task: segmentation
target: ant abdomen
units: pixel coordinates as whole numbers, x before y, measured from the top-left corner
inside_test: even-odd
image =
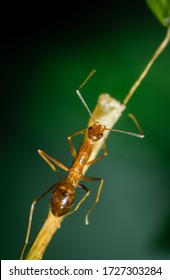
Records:
[[[75,188],[69,183],[64,181],[60,183],[60,184],[54,191],[50,200],[51,212],[52,212],[54,216],[59,217],[65,215],[70,209],[74,201],[75,197]]]

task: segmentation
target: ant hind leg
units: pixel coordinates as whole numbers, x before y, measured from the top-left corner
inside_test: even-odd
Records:
[[[65,215],[66,216],[71,214],[78,210],[78,209],[90,194],[91,191],[83,185],[82,184],[78,184],[77,187],[79,187],[86,191],[86,193],[83,197],[78,203],[73,210],[72,210]]]
[[[45,195],[53,189],[57,187],[59,183],[59,182],[57,183],[52,186],[37,198],[35,199],[34,200],[31,205],[30,211],[28,224],[26,237],[24,246],[21,253],[20,260],[24,259],[23,258],[26,247],[29,241],[30,233],[31,231],[32,221],[34,210],[34,208],[37,202],[41,200]]]
[[[85,217],[85,224],[87,225],[89,224],[88,217],[90,213],[99,201],[100,196],[103,184],[103,182],[104,182],[102,178],[94,177],[82,177],[81,179],[85,181],[99,181],[100,183],[96,197],[94,202],[92,206],[91,206],[87,212],[87,213]]]

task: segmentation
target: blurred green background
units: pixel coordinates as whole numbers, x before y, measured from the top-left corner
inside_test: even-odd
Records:
[[[115,1],[96,1],[76,3],[71,2],[72,6],[42,7],[38,12],[32,7],[23,8],[22,13],[17,12],[17,6],[3,11],[4,19],[1,25],[1,110],[2,114],[1,129],[1,250],[1,259],[18,259],[25,239],[30,206],[32,201],[58,180],[56,176],[36,152],[39,147],[69,167],[73,161],[68,147],[67,136],[86,126],[89,116],[75,93],[76,89],[91,70],[95,68],[97,72],[81,92],[92,111],[99,94],[105,92],[122,101],[164,37],[166,32],[147,7],[144,1],[122,1],[115,4]],[[90,176],[102,177],[104,181],[100,202],[91,213],[89,226],[84,226],[84,217],[96,194],[98,184],[92,182],[85,185],[92,190],[92,195],[76,213],[65,219],[60,230],[54,236],[45,254],[44,259],[170,259],[170,150],[169,146],[170,138],[169,126],[170,96],[170,45],[156,62],[128,105],[116,128],[128,131],[137,131],[127,115],[130,111],[136,116],[146,135],[144,140],[120,134],[111,134],[107,141],[108,157],[92,166],[87,173]],[[31,244],[48,213],[50,194],[36,206],[30,240]],[[85,193],[77,190],[77,200]],[[78,149],[80,136],[75,142]]]

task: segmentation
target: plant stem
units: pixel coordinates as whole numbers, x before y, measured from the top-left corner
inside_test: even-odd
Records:
[[[157,49],[149,62],[139,77],[131,88],[123,102],[123,104],[127,104],[137,88],[138,88],[140,84],[147,74],[150,69],[152,65],[159,56],[163,51],[166,47],[167,45],[170,40],[170,26],[167,30],[167,31],[166,35],[164,39],[160,45]]]
[[[63,221],[64,217],[60,217],[58,218],[53,215],[50,210],[49,211],[48,215],[44,224],[40,230],[31,248],[26,257],[26,260],[38,260],[42,259],[45,251],[50,241],[54,234],[60,227],[62,221]],[[92,113],[95,120],[105,124],[109,128],[113,126],[117,121],[120,117],[125,108],[125,105],[120,104],[120,102],[111,97],[107,94],[103,94],[99,96],[98,102],[95,108],[93,113]],[[98,141],[99,143],[95,145],[94,144],[94,149],[93,153],[91,157],[94,158],[102,146],[102,141]],[[110,132],[106,131],[103,137],[104,141]],[[84,167],[84,173],[86,172],[89,166]],[[90,124],[92,120],[90,120],[88,125],[91,125]]]
[[[165,48],[170,40],[170,27],[169,27],[166,34],[165,38],[160,45],[147,65],[139,77],[130,90],[123,102],[123,104],[111,97],[107,94],[103,94],[99,96],[98,102],[92,114],[95,120],[100,122],[100,123],[105,125],[106,127],[111,128],[114,126],[121,116],[123,111],[126,109],[126,104],[127,104],[137,88],[147,74],[150,68],[154,62],[162,52]],[[64,217],[57,218],[53,216],[50,210],[47,217],[47,218],[44,224],[40,230],[29,252],[26,257],[27,260],[38,260],[42,259],[45,251],[50,241],[54,234],[60,227]],[[99,151],[102,147],[102,140],[95,143],[93,152],[89,160],[94,159]],[[106,130],[104,134],[103,140],[105,141],[109,134],[109,130]],[[87,165],[84,169],[84,173],[86,172],[89,166]],[[94,121],[90,119],[88,125],[89,126]]]
[[[50,241],[57,229],[59,229],[64,217],[61,217],[57,218],[49,211],[48,215],[44,223],[35,240],[29,252],[26,257],[26,260],[41,260],[48,245]]]

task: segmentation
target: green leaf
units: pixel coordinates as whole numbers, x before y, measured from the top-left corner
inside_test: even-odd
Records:
[[[167,27],[170,26],[170,0],[146,0],[147,3],[149,7],[154,14],[161,23],[163,25]]]

